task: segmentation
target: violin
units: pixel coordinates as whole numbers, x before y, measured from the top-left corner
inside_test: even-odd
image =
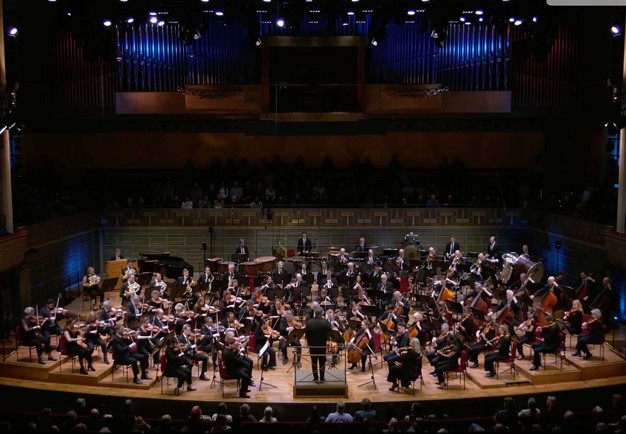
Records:
[[[269,324],[265,324],[262,328],[263,333],[267,336],[272,339],[277,339],[281,337],[280,332],[271,328]]]

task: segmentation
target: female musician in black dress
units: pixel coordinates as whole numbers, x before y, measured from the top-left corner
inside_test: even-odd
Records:
[[[27,307],[24,311],[24,316],[22,319],[20,329],[20,345],[29,346],[35,346],[39,364],[45,364],[43,356],[43,351],[47,352],[49,356],[48,359],[53,361],[57,360],[52,355],[50,347],[50,341],[45,339],[41,332],[41,322],[43,319],[35,315],[36,311],[33,307]]]
[[[509,333],[509,327],[504,324],[499,326],[499,330],[498,341],[499,343],[497,351],[491,352],[485,355],[485,361],[484,368],[486,372],[485,377],[494,377],[496,374],[494,369],[494,365],[496,361],[508,359],[511,343],[511,339]]]
[[[87,360],[89,371],[96,371],[92,364],[93,362],[91,354],[83,342],[83,338],[80,333],[79,328],[76,323],[76,318],[70,318],[67,322],[63,335],[66,343],[65,346],[65,352],[74,356],[78,356],[80,367],[80,373],[84,375],[88,374],[87,370],[84,367],[84,361]]]
[[[165,355],[166,357],[166,366],[160,368],[164,368],[164,375],[168,377],[178,377],[178,383],[174,394],[179,395],[179,390],[184,384],[186,382],[188,391],[193,391],[197,390],[192,385],[192,381],[191,366],[183,365],[183,361],[186,360],[185,354],[181,351],[179,342],[176,338],[168,339]]]
[[[372,354],[370,342],[372,342],[372,334],[368,328],[372,325],[368,319],[363,319],[361,323],[361,328],[357,332],[357,333],[352,339],[349,344],[349,350],[356,347],[358,352],[360,353],[361,365],[361,371],[365,373],[365,364],[368,356]],[[357,362],[353,359],[349,368],[350,370],[357,368]]]
[[[87,348],[90,354],[93,354],[95,347],[99,346],[103,355],[103,360],[105,364],[109,364],[107,347],[101,335],[106,335],[108,333],[103,322],[98,322],[95,312],[90,312],[87,317],[86,324],[86,329],[85,333]]]
[[[573,335],[574,334],[579,335],[582,330],[583,309],[581,301],[577,299],[573,300],[571,309],[564,314],[564,319],[568,332]]]

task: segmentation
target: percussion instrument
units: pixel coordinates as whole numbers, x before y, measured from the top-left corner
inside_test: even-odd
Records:
[[[274,266],[274,262],[276,261],[276,257],[274,256],[262,256],[264,257],[259,257],[254,260],[254,262],[258,264],[261,272],[270,272],[273,270]]]
[[[220,273],[227,273],[228,271],[228,265],[232,262],[228,261],[225,261],[221,260],[217,262],[217,271]]]
[[[214,272],[218,270],[218,263],[224,259],[220,257],[215,257],[217,258],[210,258],[206,259],[206,264],[204,265],[210,266],[212,272]]]
[[[513,253],[506,253],[502,255],[502,257],[503,261],[510,264],[511,265],[515,265],[519,257],[517,254]]]
[[[261,264],[255,261],[246,261],[248,262],[243,262],[239,264],[240,268],[240,270],[244,275],[249,276],[254,276],[258,275],[261,270]]]
[[[529,258],[525,256],[519,256],[514,266],[514,270],[517,274],[526,273],[527,277],[531,278],[535,282],[539,282],[543,279],[544,273],[544,266],[542,263],[533,261]]]

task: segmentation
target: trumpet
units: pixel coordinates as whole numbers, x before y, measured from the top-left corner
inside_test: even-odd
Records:
[[[133,295],[137,294],[138,290],[139,292],[140,287],[139,283],[135,282],[131,282],[133,283],[128,284],[128,286],[124,293],[125,297],[129,298]]]

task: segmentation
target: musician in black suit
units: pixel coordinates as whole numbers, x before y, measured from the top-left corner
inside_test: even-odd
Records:
[[[223,274],[222,279],[222,292],[230,287],[235,279],[239,282],[243,282],[244,278],[243,274],[237,270],[234,263],[229,263],[227,272]]]
[[[121,254],[121,250],[120,248],[116,248],[115,250],[115,254],[111,256],[110,260],[113,261],[123,259],[125,259],[123,255]]]
[[[197,348],[200,340],[192,333],[191,325],[185,323],[182,327],[181,333],[177,338],[179,343],[185,346],[184,352],[186,360],[188,366],[192,366],[194,361],[201,364],[201,369],[200,380],[208,381],[206,374],[208,367],[208,357],[206,354],[198,353]]]
[[[138,379],[139,369],[139,364],[141,364],[142,372],[142,379],[150,380],[150,378],[147,373],[148,362],[144,355],[132,352],[137,344],[133,342],[124,335],[124,329],[122,325],[117,325],[115,328],[115,334],[114,334],[110,344],[113,354],[114,364],[119,365],[131,365],[134,377],[133,379],[133,383],[138,384],[144,384]]]
[[[305,252],[310,252],[312,249],[312,245],[311,241],[307,237],[307,233],[303,231],[301,237],[298,241],[297,245],[297,249],[298,255],[302,255]]]
[[[540,289],[534,292],[530,297],[532,299],[539,296],[552,292],[556,297],[557,301],[557,306],[561,302],[564,293],[562,288],[558,284],[557,279],[553,276],[549,276],[546,285]],[[547,313],[552,313],[551,311]]]
[[[378,291],[383,291],[384,295],[385,301],[388,305],[391,300],[393,293],[393,285],[392,283],[388,281],[388,277],[387,274],[383,273],[380,277],[380,283],[378,283],[376,287]]]
[[[409,340],[408,335],[406,331],[406,324],[403,322],[398,322],[396,326],[397,330],[396,336],[392,338],[396,342],[392,345],[394,345],[396,351],[391,351],[382,358],[388,363],[389,368],[391,368],[400,356],[398,349],[408,346]]]
[[[244,398],[250,398],[248,387],[251,385],[251,377],[250,366],[239,351],[240,345],[232,335],[227,335],[225,338],[225,347],[223,351],[223,355],[224,369],[230,378],[240,379],[240,388],[239,397]]]
[[[127,259],[127,266],[122,269],[122,281],[126,281],[130,275],[131,274],[137,275],[138,273],[137,269],[132,265],[132,261],[129,257],[129,259]]]
[[[326,275],[322,278],[321,283],[319,287],[322,288],[326,288],[329,295],[333,296],[336,294],[338,286],[338,281],[334,278],[331,270],[327,270]]]
[[[455,239],[454,237],[451,237],[449,242],[446,245],[444,252],[445,256],[447,260],[451,260],[456,250],[461,250],[460,245]]]
[[[192,377],[191,370],[192,366],[187,365],[184,355],[181,350],[179,342],[175,339],[168,340],[168,342],[165,354],[166,356],[166,366],[163,374],[168,377],[178,377],[178,382],[175,393],[178,395],[178,389],[182,388],[185,382],[188,384],[187,391],[193,391],[197,390],[192,385]]]
[[[538,370],[541,363],[541,353],[552,353],[556,351],[559,345],[559,328],[552,315],[546,314],[545,317],[548,323],[547,327],[543,327],[541,333],[543,341],[533,344],[533,362],[529,370]]]
[[[240,239],[239,245],[235,250],[235,254],[242,254],[246,255],[246,258],[249,258],[249,250],[248,246],[245,245],[245,241],[244,239]]]
[[[284,267],[284,262],[279,260],[276,264],[276,268],[272,272],[272,277],[274,282],[278,285],[283,286],[291,281],[291,274],[287,273]]]
[[[177,278],[175,285],[177,286],[190,284],[193,279],[192,278],[189,274],[189,270],[185,267],[183,270],[183,275]]]
[[[206,265],[204,268],[204,272],[200,273],[198,277],[198,282],[203,284],[205,283],[210,284],[214,279],[214,277],[211,271],[210,266]]]
[[[330,337],[332,331],[332,327],[329,321],[323,317],[323,311],[317,308],[313,313],[313,318],[306,322],[306,335],[307,343],[311,357],[312,365],[312,370],[314,381],[325,382],[325,361],[326,345],[327,341]]]
[[[489,244],[487,248],[487,255],[488,255],[490,259],[499,259],[500,251],[500,246],[496,242],[495,236],[491,236],[489,240]]]
[[[127,313],[126,314],[126,322],[127,326],[131,326],[143,313],[143,306],[141,302],[141,298],[137,294],[131,296],[131,300],[127,303],[126,308]]]
[[[411,338],[408,350],[402,351],[393,364],[390,364],[389,372],[387,381],[392,382],[392,387],[388,390],[393,391],[399,387],[398,380],[399,380],[402,387],[408,387],[413,379],[417,370],[420,376],[421,374],[421,363],[422,353],[419,339],[415,338]]]
[[[362,254],[366,253],[369,249],[369,248],[365,243],[365,238],[361,237],[359,240],[359,244],[360,245],[356,246],[356,253],[361,254]]]
[[[150,288],[152,289],[153,288],[159,290],[160,294],[163,298],[169,298],[169,293],[167,290],[167,284],[162,280],[162,276],[161,273],[157,272],[153,274],[153,278],[150,283]]]

